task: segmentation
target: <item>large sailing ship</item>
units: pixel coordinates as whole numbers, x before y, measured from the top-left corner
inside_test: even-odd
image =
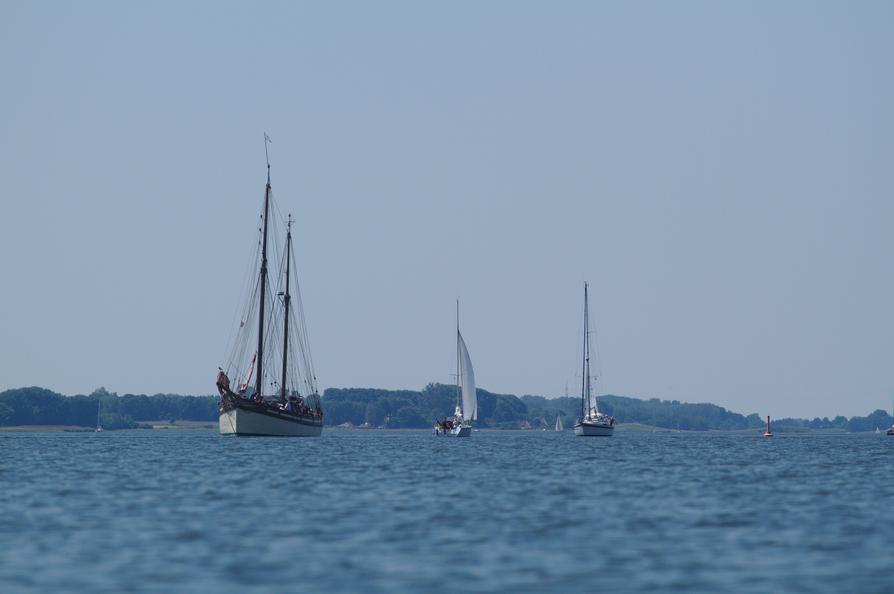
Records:
[[[614,418],[599,411],[597,399],[592,394],[590,368],[590,350],[588,302],[588,284],[584,283],[584,335],[583,358],[583,372],[581,392],[581,415],[574,426],[575,436],[612,436],[615,422]]]
[[[269,224],[273,214],[279,212],[273,200],[267,144],[271,141],[265,133],[265,153],[267,157],[267,176],[259,236],[238,327],[226,368],[219,368],[216,383],[220,394],[219,427],[221,435],[254,436],[320,436],[323,428],[323,415],[308,342],[306,325],[295,269],[290,215],[285,223],[286,237],[283,243],[277,242],[276,225]],[[277,271],[277,290],[274,294],[268,289],[270,269]],[[231,388],[230,377],[244,378]],[[268,258],[268,243],[275,248]]]

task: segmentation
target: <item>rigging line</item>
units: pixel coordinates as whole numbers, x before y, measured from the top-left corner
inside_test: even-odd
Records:
[[[260,249],[259,240],[256,244],[256,248],[253,256],[247,261],[242,284],[241,282],[242,290],[238,303],[245,304],[248,296],[253,285],[255,285],[254,291],[256,289],[257,279],[255,277],[254,271],[256,267],[259,256]],[[238,339],[239,332],[242,328],[236,326],[233,319],[230,326],[230,333],[227,344],[234,344]],[[246,313],[246,309],[244,305],[240,313],[239,306],[237,305],[234,315],[239,315],[239,322],[245,319]]]
[[[249,298],[246,302],[241,313],[240,322],[242,327],[237,331],[237,335],[232,347],[230,357],[230,361],[228,361],[228,368],[232,365],[233,359],[240,360],[244,357],[244,352],[247,346],[247,340],[252,337],[251,330],[255,319],[254,310],[254,305],[257,299],[259,288],[259,279],[255,278],[254,286]]]
[[[307,346],[299,337],[299,342],[301,343],[300,350],[303,368],[302,377],[306,388],[311,392],[316,391],[316,380],[309,360],[307,356],[308,352]]]
[[[316,377],[312,354],[310,348],[309,330],[305,315],[302,295],[298,278],[297,270],[295,276],[296,280],[295,282],[297,301],[298,317],[300,318],[301,328],[300,336],[304,344],[304,348],[306,352],[308,371],[311,375],[315,385]]]
[[[594,384],[599,383],[605,387],[605,382],[601,358],[599,350],[599,337],[595,328],[592,333],[594,337],[593,342],[594,355],[595,371],[593,378],[594,380]]]
[[[278,215],[279,219],[278,223],[281,225],[286,221],[286,217],[285,217],[280,209],[277,201],[271,199],[271,203],[276,211],[276,215]],[[271,196],[272,198],[272,191]]]
[[[302,370],[300,362],[296,356],[294,361],[293,361],[289,370],[293,374],[292,377],[296,380],[296,384],[301,384],[301,390],[307,394],[310,392],[306,389],[309,387],[306,370]],[[293,353],[296,352],[296,346],[294,345],[294,341],[291,335],[289,337],[289,347]]]
[[[305,382],[310,390],[316,389],[316,380],[308,355],[309,350],[306,344],[302,340],[302,345],[300,350],[304,372]]]
[[[315,378],[313,364],[311,356],[310,347],[307,335],[307,329],[302,322],[299,332],[299,337],[301,354],[305,369],[311,379]]]
[[[235,329],[236,335],[231,352],[231,359],[228,363],[228,368],[232,367],[234,357],[238,361],[244,358],[245,340],[251,336],[250,325],[254,320],[253,309],[258,301],[257,296],[259,289],[260,279],[256,273],[260,265],[261,239],[261,230],[259,227],[254,253],[247,263],[246,275],[241,298],[239,302],[243,304],[241,311],[237,310],[239,314],[240,327],[238,329],[234,323],[231,328]],[[237,364],[237,369],[241,372],[241,364]],[[259,221],[263,219],[263,215],[259,215]]]
[[[237,330],[237,332],[245,332],[244,328],[247,326],[247,319],[254,316],[252,309],[257,298],[259,287],[259,279],[254,278],[254,282],[250,285],[250,291],[247,291],[242,300],[243,305],[242,309],[239,313],[240,326]]]
[[[293,336],[295,335],[296,345],[297,350],[304,373],[309,381],[312,376],[312,369],[310,361],[308,357],[309,351],[309,346],[306,337],[306,330],[297,318],[293,327],[294,331]],[[299,310],[297,307],[292,310],[296,315],[293,317],[298,318]]]

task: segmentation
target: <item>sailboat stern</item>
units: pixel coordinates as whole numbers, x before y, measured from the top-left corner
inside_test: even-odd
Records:
[[[606,423],[582,421],[578,421],[574,427],[574,432],[576,436],[595,436],[608,437],[613,435],[614,427],[613,425]]]

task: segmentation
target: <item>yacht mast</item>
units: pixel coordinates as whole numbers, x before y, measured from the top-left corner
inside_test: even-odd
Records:
[[[290,304],[289,278],[290,274],[291,238],[291,226],[292,222],[290,213],[289,217],[287,231],[286,256],[286,271],[285,284],[284,307],[284,321],[283,342],[281,388],[280,401],[285,402],[287,393],[286,388],[287,361],[288,347],[289,316]]]
[[[584,333],[584,352],[582,387],[582,400],[581,404],[582,410],[582,418],[586,418],[589,414],[591,409],[590,368],[589,332],[588,311],[588,283],[585,281]]]
[[[267,246],[269,203],[271,190],[269,154],[267,146],[270,141],[269,137],[265,132],[265,154],[267,166],[267,181],[265,189],[262,248],[260,276],[260,296],[257,362],[256,395],[261,397],[263,384],[263,349],[267,270]]]
[[[460,341],[459,318],[459,301],[457,298],[456,304],[457,336],[457,407],[462,411],[462,396],[461,387],[462,375],[461,364]]]

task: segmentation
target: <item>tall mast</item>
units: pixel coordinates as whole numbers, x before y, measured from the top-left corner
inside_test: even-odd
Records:
[[[591,383],[590,358],[589,318],[588,313],[588,283],[585,283],[585,327],[586,331],[585,335],[586,339],[586,375],[587,397],[587,412],[589,413],[593,407]]]
[[[260,275],[260,296],[258,342],[257,357],[256,396],[262,396],[263,378],[263,348],[267,269],[267,246],[269,202],[271,192],[269,155],[267,145],[271,142],[269,137],[265,132],[265,154],[267,166],[267,181],[265,191],[261,264]]]
[[[281,391],[280,400],[285,402],[286,398],[286,378],[287,366],[288,344],[289,316],[290,304],[289,278],[290,274],[291,236],[291,214],[289,216],[287,231],[286,256],[286,271],[285,284],[284,307],[284,321],[283,344],[282,362]]]
[[[581,402],[582,414],[582,418],[586,418],[590,410],[590,387],[589,346],[588,304],[588,283],[585,283],[584,329],[583,364]]]
[[[462,376],[461,364],[460,343],[459,318],[459,301],[457,298],[456,304],[457,336],[457,407],[461,409],[461,386],[460,384]]]

